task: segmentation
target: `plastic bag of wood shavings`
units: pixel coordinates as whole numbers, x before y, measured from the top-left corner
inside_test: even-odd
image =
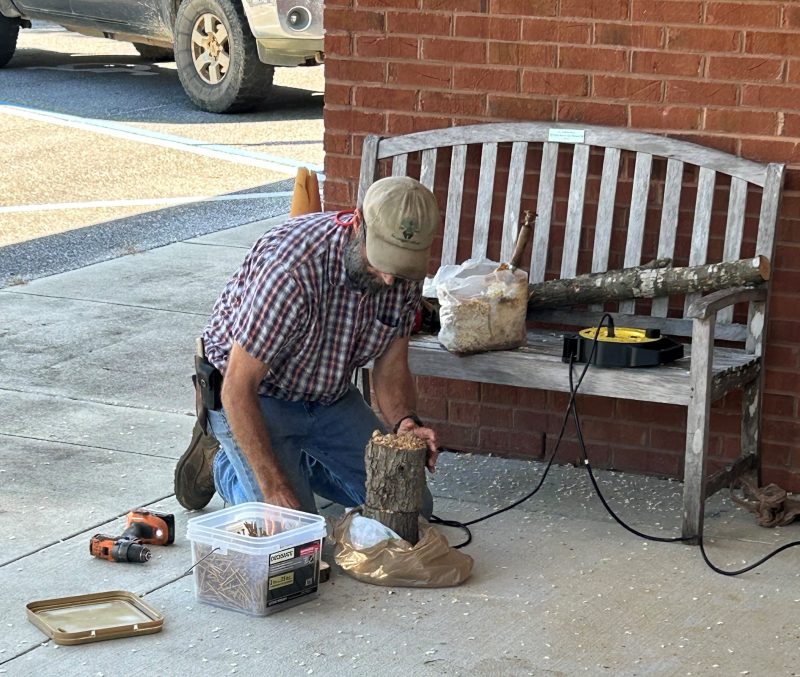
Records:
[[[454,353],[465,354],[487,351],[512,349],[525,345],[527,337],[526,324],[528,293],[527,273],[521,270],[499,269],[500,264],[492,261],[469,259],[459,266],[443,266],[434,278],[437,296],[440,304],[440,330],[437,338],[445,348]]]
[[[400,538],[387,538],[367,547],[360,547],[354,542],[353,531],[357,511],[351,511],[338,522],[334,529],[333,539],[336,544],[335,561],[346,573],[361,582],[390,587],[409,587],[428,588],[447,587],[460,585],[470,577],[474,562],[470,556],[450,546],[445,535],[421,517],[419,521],[420,539],[415,546]]]

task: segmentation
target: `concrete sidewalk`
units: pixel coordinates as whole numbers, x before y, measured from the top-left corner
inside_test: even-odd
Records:
[[[0,290],[0,608],[4,625],[0,641],[0,673],[11,675],[417,675],[800,675],[800,594],[797,550],[789,550],[753,572],[732,579],[710,571],[696,547],[643,541],[620,528],[604,511],[581,468],[554,468],[534,499],[473,528],[473,543],[465,550],[476,560],[472,578],[460,588],[425,590],[368,586],[335,571],[318,599],[266,618],[253,618],[195,602],[186,534],[187,514],[172,496],[172,468],[191,436],[193,397],[189,383],[194,341],[224,283],[269,222],[261,222],[181,242]],[[128,590],[143,596],[167,618],[160,634],[77,646],[57,646],[26,620],[25,604],[33,600],[107,590]],[[445,453],[431,486],[439,516],[468,521],[527,494],[542,474],[543,464]],[[708,504],[706,535],[709,555],[718,566],[735,569],[800,536],[800,527],[766,530],[720,495]],[[600,485],[624,517],[645,533],[667,536],[679,533],[681,483],[614,473],[600,473]],[[95,532],[118,533],[129,508],[149,506],[175,513],[179,532],[174,547],[153,548],[154,558],[143,566],[108,563],[89,556],[88,539]],[[223,507],[217,497],[207,510]]]

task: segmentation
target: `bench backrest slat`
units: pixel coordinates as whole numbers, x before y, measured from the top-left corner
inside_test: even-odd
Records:
[[[781,192],[783,185],[784,166],[776,163],[771,163],[766,167],[767,175],[762,197],[759,221],[759,226],[755,254],[772,258],[775,231],[780,202]]]
[[[723,261],[733,261],[739,258],[741,249],[741,243],[743,236],[745,211],[747,195],[747,181],[734,177],[731,181],[723,254]],[[727,307],[718,312],[718,322],[732,322],[733,307]]]
[[[577,265],[580,248],[580,239],[583,216],[590,147],[584,144],[576,144],[574,148],[567,212],[561,270],[561,278],[575,277],[577,270]]]
[[[425,186],[431,190],[434,190],[435,168],[436,170],[437,148],[430,148],[422,151],[422,163],[419,181]]]
[[[671,157],[667,163],[667,170],[664,191],[664,197],[660,225],[657,258],[665,258],[672,259],[674,255],[684,168],[684,163]],[[668,313],[669,297],[661,297],[653,299],[651,311],[653,316],[666,317]]]
[[[639,152],[636,157],[630,212],[623,267],[631,267],[639,265],[641,262],[645,223],[647,208],[653,157],[651,154]],[[633,313],[635,308],[635,301],[621,301],[619,308],[620,313]]]
[[[515,142],[512,146],[511,158],[509,167],[501,244],[500,260],[508,262],[512,256],[517,234],[520,217],[520,207],[528,146],[527,142]]]
[[[488,246],[489,231],[492,201],[494,188],[498,145],[494,143],[483,143],[481,147],[481,158],[478,189],[477,194],[477,205],[483,206],[476,211],[471,258],[480,259],[486,257]]]
[[[534,284],[554,275],[564,277],[616,267],[640,265],[654,256],[673,259],[673,265],[692,265],[759,254],[772,258],[784,165],[758,163],[681,140],[616,128],[562,123],[522,122],[480,124],[434,130],[390,138],[368,137],[364,140],[358,198],[359,207],[365,190],[380,172],[414,176],[442,195],[445,185],[434,186],[438,164],[450,162],[440,264],[457,263],[469,256],[477,258],[500,255],[501,262],[510,260],[524,209],[536,211],[529,277]],[[691,322],[673,316],[680,310],[666,297],[649,303],[651,316],[669,319],[670,329],[690,328]],[[622,315],[642,313],[646,305],[628,300],[617,305]],[[761,203],[755,252],[747,214],[754,218],[758,198]],[[731,322],[732,313],[726,309],[717,319],[725,324]],[[731,329],[725,336],[739,336],[741,332]],[[684,298],[684,310],[693,297]]]
[[[454,147],[451,160],[443,241],[442,252],[442,264],[453,264],[456,260],[457,246],[463,196],[463,187],[466,162],[467,145],[459,145]]]
[[[602,174],[598,203],[591,272],[599,272],[607,270],[613,224],[614,210],[620,162],[620,150],[616,148],[606,148],[604,155]]]
[[[716,178],[716,172],[705,167],[700,167],[693,225],[691,247],[689,258],[689,266],[695,266],[705,264],[707,260],[712,208]],[[698,298],[700,294],[687,294],[684,303],[684,314],[688,309],[689,305]]]
[[[530,273],[530,281],[536,283],[544,280],[548,249],[549,237],[553,203],[558,151],[558,143],[544,142],[543,146],[538,195],[536,206],[537,217],[534,232]]]
[[[406,176],[407,172],[408,154],[402,154],[395,157],[392,164],[392,176]]]

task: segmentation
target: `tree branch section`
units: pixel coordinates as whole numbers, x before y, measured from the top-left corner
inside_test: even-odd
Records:
[[[427,449],[425,441],[409,433],[382,435],[376,431],[367,445],[365,454],[366,476],[366,497],[363,516],[379,521],[412,545],[419,541],[418,521],[425,482],[424,468]]]
[[[757,256],[753,258],[688,267],[669,267],[670,259],[658,259],[642,266],[633,267],[578,276],[573,278],[554,280],[529,285],[528,310],[624,300],[634,298],[649,298],[671,295],[714,291],[733,287],[757,285],[769,280],[771,272],[770,260],[763,256]]]

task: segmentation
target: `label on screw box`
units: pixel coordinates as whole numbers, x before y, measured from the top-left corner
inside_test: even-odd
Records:
[[[321,541],[317,540],[282,550],[270,555],[266,595],[266,602],[269,607],[316,592],[318,588]]]

